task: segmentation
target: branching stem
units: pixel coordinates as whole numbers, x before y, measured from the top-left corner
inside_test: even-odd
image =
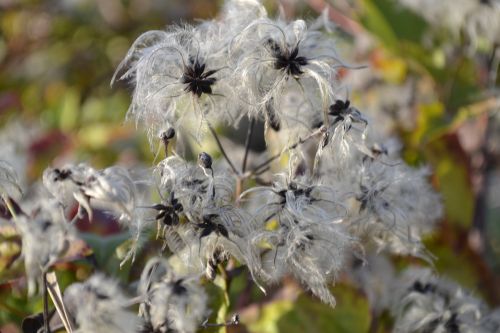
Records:
[[[323,126],[318,129],[314,131],[304,138],[299,138],[299,140],[285,148],[285,150],[289,150],[294,149],[298,146],[303,144],[312,138],[316,136],[325,132],[327,128]],[[245,176],[249,177],[260,173],[261,169],[265,168],[266,167],[271,163],[277,159],[282,155],[282,152],[279,152],[260,164],[252,171]]]
[[[223,147],[217,134],[211,124],[207,121],[207,124],[210,131],[216,141],[217,145],[223,156],[228,163],[231,168],[236,175],[240,175],[240,174],[232,162],[229,158]]]
[[[245,151],[241,169],[243,174],[244,172],[245,174],[246,168],[248,155],[251,141],[253,133],[255,122],[255,118],[252,118],[249,124],[247,135],[245,143]]]

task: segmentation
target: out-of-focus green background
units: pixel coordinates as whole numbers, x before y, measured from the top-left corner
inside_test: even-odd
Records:
[[[491,82],[491,56],[495,48],[483,41],[471,51],[468,40],[432,26],[421,17],[389,0],[332,0],[327,3],[321,0],[299,1],[288,0],[283,2],[265,1],[270,13],[278,13],[280,4],[288,18],[315,18],[327,4],[331,5],[330,17],[338,27],[334,34],[342,56],[352,64],[367,64],[367,69],[341,72],[354,103],[380,123],[383,133],[399,136],[404,145],[403,154],[408,163],[415,165],[429,164],[435,174],[432,181],[443,196],[446,216],[435,234],[427,240],[428,247],[438,258],[435,264],[438,272],[457,281],[494,306],[500,305],[500,186],[499,151],[498,80]],[[0,132],[22,125],[16,135],[27,138],[28,184],[39,178],[44,168],[55,160],[86,161],[99,168],[114,164],[133,165],[140,162],[151,166],[153,157],[144,135],[124,120],[130,100],[128,88],[124,84],[109,85],[114,70],[136,37],[147,30],[160,29],[170,24],[216,17],[223,1],[169,0],[0,0]],[[238,297],[245,287],[245,281],[235,280],[230,290],[231,311],[242,311],[245,323],[232,331],[271,332],[367,332],[371,316],[368,304],[359,291],[342,283],[333,289],[339,303],[334,311],[303,294],[295,303],[285,299],[264,301],[256,296],[252,302],[241,303]],[[14,260],[19,254],[19,239],[3,229],[0,241],[0,332],[17,332],[21,319],[41,309],[41,299],[27,300],[24,289],[16,289],[16,276],[8,272],[12,267],[23,270]],[[122,234],[86,240],[96,252],[102,248],[101,261],[117,263],[112,248],[123,241]],[[63,286],[88,273],[89,268],[76,262],[63,264],[56,268]],[[135,272],[129,268],[119,273],[124,281]],[[382,322],[378,332],[386,332],[390,322],[386,328]]]

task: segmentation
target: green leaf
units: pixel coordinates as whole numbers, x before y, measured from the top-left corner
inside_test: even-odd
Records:
[[[426,154],[427,160],[431,162],[437,178],[440,192],[443,198],[446,215],[450,222],[459,224],[464,227],[470,226],[472,222],[474,197],[470,185],[465,162],[460,160],[458,156],[455,156],[451,150],[444,141],[435,142],[426,148]]]
[[[478,78],[476,64],[464,55],[460,55],[446,60],[445,55],[445,45],[449,43],[449,37],[440,42],[436,41],[434,45],[424,46],[422,42],[429,26],[422,18],[400,5],[395,0],[359,0],[362,8],[360,21],[368,30],[378,38],[382,45],[396,55],[404,59],[418,71],[424,71],[431,75],[436,83],[436,90],[442,101],[449,109],[454,110],[473,101],[478,92],[477,82]]]
[[[383,14],[373,1],[369,0],[363,0],[362,2],[364,13],[364,15],[361,19],[361,21],[366,28],[370,31],[376,35],[386,46],[393,47],[397,46],[397,38],[394,32],[389,24]]]
[[[213,311],[211,315],[208,319],[208,322],[212,324],[219,324],[227,322],[228,311],[230,306],[230,302],[226,280],[218,273],[213,283],[208,283],[206,287],[209,297],[210,297],[208,307]],[[203,332],[211,332],[226,333],[227,330],[225,326],[214,328],[216,327],[209,327],[201,331]]]
[[[399,49],[401,40],[410,41],[416,43],[420,43],[423,35],[426,29],[426,25],[425,21],[410,11],[399,5],[395,2],[390,0],[362,0],[363,15],[360,21],[387,46],[394,49]]]
[[[368,301],[347,285],[340,285],[335,288],[335,296],[337,299],[337,308],[332,308],[323,304],[318,300],[303,294],[296,301],[284,300],[276,301],[263,307],[261,314],[257,321],[248,324],[248,328],[250,332],[261,333],[273,333],[284,332],[288,333],[317,332],[336,333],[367,332],[370,322],[370,315]]]
[[[120,270],[120,261],[115,254],[115,250],[131,236],[126,232],[105,236],[101,236],[90,233],[81,233],[80,236],[92,249],[99,269],[111,276],[119,277],[124,283],[127,279],[130,268],[130,264],[124,266],[124,268]]]
[[[436,133],[442,132],[443,128],[447,127],[448,123],[444,121],[445,108],[443,104],[437,101],[427,104],[423,104],[419,105],[418,110],[417,127],[411,135],[412,144],[416,146],[424,142],[429,141],[429,138],[435,136]]]
[[[480,281],[477,270],[467,257],[448,247],[440,246],[433,247],[431,244],[430,251],[439,259],[434,262],[438,273],[468,289],[476,291]]]

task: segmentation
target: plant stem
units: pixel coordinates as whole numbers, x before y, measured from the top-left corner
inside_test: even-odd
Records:
[[[487,244],[487,235],[485,235],[487,224],[487,212],[488,208],[487,199],[489,187],[489,177],[492,170],[493,162],[493,158],[488,146],[492,126],[490,116],[488,113],[494,111],[498,102],[489,108],[486,107],[487,113],[477,118],[477,122],[481,122],[484,127],[484,131],[480,145],[477,150],[470,153],[471,178],[472,184],[476,184],[475,189],[473,186],[475,197],[473,220],[472,225],[473,227],[471,231],[477,231],[478,239],[470,245],[475,245],[474,250],[480,253],[484,254],[485,248],[484,244]],[[487,65],[487,69],[489,74],[489,85],[494,87],[500,54],[500,46],[496,45],[493,49]],[[492,71],[495,74],[492,77]]]
[[[236,175],[238,175],[240,174],[237,170],[232,162],[229,158],[224,149],[217,135],[217,134],[211,124],[207,121],[207,124],[210,131],[216,141],[217,144],[223,156],[228,163],[231,168]]]
[[[6,195],[2,194],[1,198],[5,203],[6,206],[14,221],[16,221],[17,217],[16,208],[14,207],[10,197]]]
[[[499,66],[500,62],[500,45],[494,45],[492,52],[488,61],[487,70],[488,68],[488,85],[490,89],[494,89],[496,83],[497,75],[497,70]]]
[[[44,331],[46,333],[50,333],[48,313],[48,307],[47,286],[47,278],[46,273],[44,270],[42,274],[43,286],[42,294],[43,300],[43,311]]]
[[[204,328],[213,327],[211,328],[220,327],[226,327],[235,325],[239,325],[237,324],[239,323],[232,320],[231,320],[224,323],[216,324],[218,323],[210,323],[206,322],[202,324],[202,327]]]
[[[238,177],[236,181],[235,198],[235,200],[237,200],[242,192],[243,184],[244,177]]]
[[[323,126],[311,133],[303,139],[301,138],[296,142],[285,148],[283,151],[293,149],[302,144],[306,142],[312,138],[320,134],[325,132],[326,128],[327,127]],[[256,167],[254,169],[248,176],[251,176],[255,174],[258,174],[261,169],[267,166],[275,160],[279,158],[283,152],[279,152],[260,164]]]
[[[163,142],[164,150],[165,158],[169,157],[168,156],[168,151],[169,141],[167,140],[162,140]]]
[[[253,133],[255,122],[255,118],[252,118],[249,124],[247,135],[245,143],[245,151],[243,160],[242,165],[242,173],[244,173],[246,169],[247,161],[250,145],[251,140]]]

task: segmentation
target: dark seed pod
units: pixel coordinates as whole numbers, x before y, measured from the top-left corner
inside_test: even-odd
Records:
[[[430,283],[423,283],[419,281],[415,281],[410,290],[415,291],[419,293],[425,294],[428,293],[434,293],[436,290],[436,286]]]
[[[55,170],[54,168],[54,175],[55,173],[53,180],[56,181],[60,181],[65,180],[71,177],[72,173],[73,172],[69,169],[60,169],[56,168]]]
[[[170,226],[174,225],[174,223],[173,219],[171,215],[165,215],[165,216],[163,221],[164,225]]]
[[[176,295],[180,296],[185,294],[187,293],[187,289],[186,288],[183,284],[184,280],[182,279],[178,279],[177,281],[173,282],[170,284],[172,289],[173,294]]]
[[[211,169],[212,167],[212,157],[208,154],[205,152],[201,152],[198,157],[198,161],[200,166],[206,169]]]
[[[196,59],[190,57],[190,62],[188,66],[186,66],[185,71],[180,81],[187,85],[183,91],[190,92],[199,97],[203,94],[212,94],[212,87],[217,80],[215,77],[211,77],[219,70],[211,70],[205,71],[205,64],[201,63]]]
[[[174,210],[177,212],[181,212],[183,211],[183,207],[182,204],[178,203],[177,203],[173,205]]]
[[[341,100],[336,100],[334,104],[330,106],[329,110],[330,110],[329,114],[333,116],[338,116],[342,115],[344,111],[345,111],[349,108],[350,104],[350,102],[351,101],[347,100],[345,102]]]
[[[219,233],[226,238],[229,238],[229,235],[228,231],[223,225],[219,224],[218,223],[217,227],[216,227]]]
[[[166,131],[162,133],[162,139],[165,140],[170,140],[174,137],[176,133],[174,128],[171,127],[166,130]]]

